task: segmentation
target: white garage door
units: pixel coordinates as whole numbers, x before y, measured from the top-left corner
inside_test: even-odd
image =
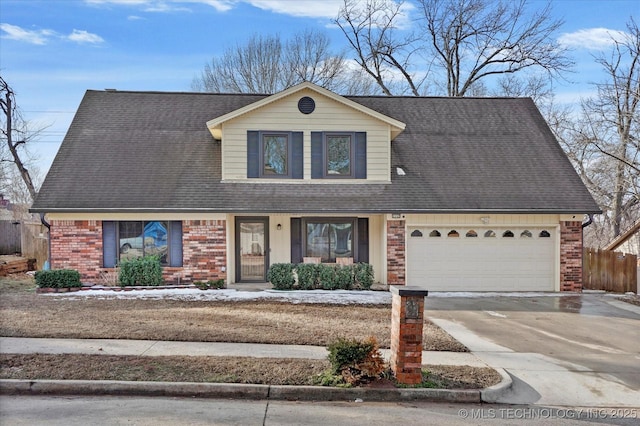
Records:
[[[555,253],[557,235],[554,228],[502,228],[480,229],[409,227],[407,238],[407,285],[418,286],[431,291],[554,291],[556,271]]]

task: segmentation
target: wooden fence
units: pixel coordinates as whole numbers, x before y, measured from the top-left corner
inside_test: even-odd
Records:
[[[13,255],[21,252],[21,228],[20,223],[10,220],[0,220],[0,255]]]
[[[619,293],[632,292],[637,293],[638,277],[637,256],[624,253],[591,248],[585,248],[583,259],[583,287],[586,289],[609,291]]]
[[[36,222],[24,222],[22,225],[21,249],[22,256],[31,259],[36,259],[36,269],[41,270],[48,258],[48,252],[49,248],[48,239],[48,229],[40,223]]]
[[[41,270],[48,257],[48,229],[38,222],[32,222],[0,221],[0,255],[19,255],[28,259],[36,259],[36,268]]]

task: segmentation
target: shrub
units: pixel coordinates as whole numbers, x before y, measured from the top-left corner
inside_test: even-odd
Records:
[[[298,278],[298,285],[300,289],[306,290],[310,290],[318,288],[318,281],[319,271],[318,264],[305,264],[304,263],[296,265],[296,270]]]
[[[220,289],[224,288],[224,279],[219,279],[217,280],[209,280],[205,282],[197,281],[193,282],[193,285],[202,290],[216,289]]]
[[[331,375],[341,375],[344,382],[353,385],[361,384],[380,377],[385,370],[385,364],[379,349],[379,345],[373,336],[364,341],[360,341],[353,339],[339,339],[328,346],[329,353],[328,357],[331,364]]]
[[[373,284],[374,278],[374,274],[372,265],[365,263],[358,263],[353,265],[354,281],[355,287],[359,289],[365,290],[369,290]]]
[[[352,265],[347,266],[335,266],[335,287],[340,289],[347,290],[351,289],[353,287],[354,277]]]
[[[80,274],[77,270],[64,269],[59,270],[49,270],[37,271],[35,274],[35,281],[38,287],[43,288],[62,288],[81,287],[82,285],[80,281]]]
[[[211,280],[207,281],[209,288],[221,289],[225,288],[225,283],[224,279],[219,279],[215,280]]]
[[[162,269],[159,256],[144,256],[146,257],[125,260],[120,263],[120,269],[119,280],[121,286],[134,286],[138,285],[145,286],[158,286],[163,284]]]
[[[321,287],[326,290],[334,290],[338,288],[336,278],[336,267],[332,265],[318,264],[318,277]]]
[[[292,289],[295,282],[294,272],[294,265],[289,263],[279,263],[271,265],[267,274],[267,280],[272,284],[275,289],[282,290],[288,290]]]

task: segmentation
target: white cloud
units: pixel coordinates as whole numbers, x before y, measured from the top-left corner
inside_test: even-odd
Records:
[[[337,17],[340,7],[344,4],[343,0],[312,0],[302,1],[280,0],[246,0],[246,2],[258,8],[276,13],[300,17],[327,18],[333,19]]]
[[[111,4],[132,5],[142,5],[150,3],[152,3],[148,0],[85,0],[85,3],[92,4]]]
[[[3,38],[5,38],[37,45],[44,45],[53,39],[62,39],[78,43],[91,43],[96,44],[104,42],[104,39],[98,35],[87,32],[88,31],[74,29],[72,33],[67,36],[63,36],[52,30],[47,29],[35,30],[27,30],[15,25],[4,23],[0,24],[0,28],[4,33]]]
[[[565,33],[560,36],[558,40],[560,44],[569,47],[581,48],[591,50],[607,50],[614,42],[614,40],[621,41],[629,36],[625,32],[617,30],[613,30],[605,28],[591,28],[589,29],[583,29],[570,33]]]
[[[87,31],[74,29],[72,33],[68,36],[68,40],[73,41],[79,43],[89,43],[96,44],[104,42],[103,38],[95,34],[89,33]]]
[[[145,12],[157,12],[161,13],[176,12],[190,12],[188,8],[179,4],[202,4],[209,5],[222,13],[233,8],[233,5],[239,0],[84,0],[86,4],[95,5],[111,5],[134,6],[140,6]]]
[[[45,29],[43,30],[27,30],[15,25],[4,23],[0,24],[0,29],[5,33],[3,37],[9,39],[15,40],[38,45],[43,45],[47,43],[51,37],[57,35],[54,31]]]

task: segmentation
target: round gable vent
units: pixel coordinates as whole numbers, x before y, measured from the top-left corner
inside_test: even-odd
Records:
[[[298,103],[298,108],[301,113],[306,114],[311,114],[315,109],[315,101],[310,97],[305,96],[300,99]]]

